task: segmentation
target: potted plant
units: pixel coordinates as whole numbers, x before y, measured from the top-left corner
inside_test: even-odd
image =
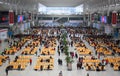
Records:
[[[67,70],[70,71],[72,70],[72,63],[74,62],[72,58],[71,57],[67,55],[65,59],[67,64]]]
[[[69,54],[68,50],[68,46],[66,44],[64,47],[64,51],[65,55],[68,55]]]
[[[68,44],[66,37],[67,39],[67,33],[63,33],[61,37],[62,37],[62,40],[64,48],[64,52],[66,56],[65,61],[66,59],[67,66],[67,70],[71,71],[72,69],[72,63],[74,62],[72,58],[69,56],[68,48],[67,44]]]
[[[69,55],[69,51],[68,53],[67,49],[64,50],[65,55]]]

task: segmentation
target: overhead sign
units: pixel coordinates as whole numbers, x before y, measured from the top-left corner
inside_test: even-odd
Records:
[[[13,10],[9,10],[9,25],[13,25],[14,23],[14,14]]]
[[[118,12],[114,11],[112,13],[112,24],[117,24],[117,13]]]

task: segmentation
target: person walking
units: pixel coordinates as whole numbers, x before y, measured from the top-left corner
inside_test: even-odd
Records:
[[[58,48],[58,51],[60,49],[59,44],[57,48]]]
[[[98,55],[98,59],[100,59],[100,52]]]
[[[77,53],[76,52],[75,54],[76,60],[78,57]]]
[[[8,62],[10,65],[10,57],[8,57]]]
[[[89,73],[87,73],[87,76],[89,76]]]
[[[5,69],[6,75],[7,76],[8,76],[8,68]]]
[[[30,59],[30,65],[32,65],[32,59]]]
[[[63,76],[62,73],[62,71],[60,71],[59,74],[59,76]]]
[[[58,49],[58,54],[60,57],[60,51]]]
[[[74,56],[74,52],[72,52],[72,59]]]

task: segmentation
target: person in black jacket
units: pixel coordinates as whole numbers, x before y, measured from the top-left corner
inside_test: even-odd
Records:
[[[48,65],[47,70],[50,70],[50,65]]]
[[[120,65],[118,68],[120,72]]]
[[[43,65],[41,65],[40,68],[41,72],[43,69]]]
[[[59,56],[60,56],[60,51],[59,50],[57,51]]]
[[[5,70],[6,74],[6,76],[8,76],[8,70],[9,72],[8,66]]]
[[[76,54],[75,52],[75,57],[78,58],[77,52]]]

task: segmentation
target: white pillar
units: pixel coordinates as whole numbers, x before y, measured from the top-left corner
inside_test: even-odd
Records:
[[[32,12],[32,21],[34,21],[34,12]]]
[[[86,15],[84,13],[83,18],[84,22],[86,22]]]
[[[107,16],[109,16],[110,8],[110,0],[108,0],[108,5]]]
[[[69,22],[69,18],[68,16],[68,20]]]

